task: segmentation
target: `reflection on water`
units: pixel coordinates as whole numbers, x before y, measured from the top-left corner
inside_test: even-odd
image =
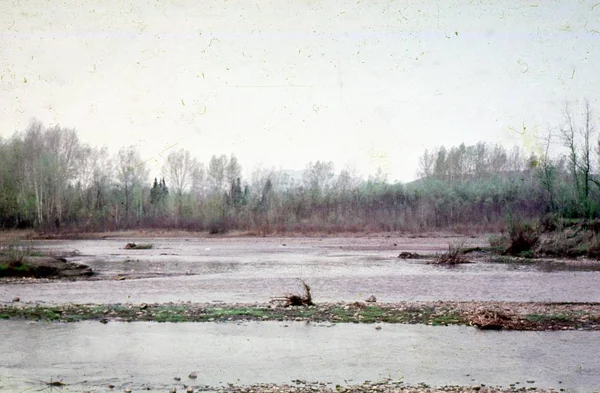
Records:
[[[383,325],[383,329],[376,331],[372,325],[339,324],[334,326],[294,323],[271,322],[236,324],[232,323],[172,324],[142,323],[109,323],[87,322],[67,324],[0,321],[0,351],[2,358],[0,365],[0,391],[16,391],[40,385],[40,381],[60,380],[70,384],[70,390],[113,385],[121,391],[127,387],[167,391],[172,387],[181,388],[183,384],[220,386],[230,382],[240,384],[268,382],[288,383],[295,378],[342,384],[392,377],[413,384],[423,382],[433,385],[458,384],[463,385],[484,384],[505,386],[518,382],[523,386],[532,386],[525,381],[534,380],[537,387],[556,387],[590,392],[600,386],[597,371],[600,367],[600,332],[484,332],[468,327],[439,327],[404,325]],[[195,370],[199,377],[195,382],[184,377]],[[182,377],[182,382],[175,382],[173,377]]]

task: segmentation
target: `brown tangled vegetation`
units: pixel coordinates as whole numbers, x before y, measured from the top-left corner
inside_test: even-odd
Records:
[[[471,262],[466,258],[465,254],[465,250],[464,243],[458,244],[448,244],[448,251],[438,255],[434,259],[430,264],[451,265],[462,264]]]
[[[271,302],[282,302],[285,307],[295,306],[293,307],[301,306],[310,306],[314,305],[312,298],[311,289],[309,285],[302,279],[298,278],[302,286],[303,290],[303,294],[295,294],[289,293],[282,297],[275,297],[271,298]]]

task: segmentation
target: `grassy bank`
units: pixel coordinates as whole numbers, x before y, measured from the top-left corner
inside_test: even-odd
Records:
[[[365,323],[372,324],[387,323],[441,325],[471,325],[486,329],[527,330],[600,330],[600,303],[558,304],[520,303],[433,302],[428,303],[367,304],[358,302],[349,304],[335,303],[317,305],[309,307],[281,307],[273,305],[247,304],[210,305],[202,304],[132,304],[86,305],[74,304],[55,306],[16,306],[10,305],[0,306],[0,319],[41,320],[71,322],[86,320],[97,320],[105,323],[112,321],[202,322],[249,321],[297,321],[343,323]]]

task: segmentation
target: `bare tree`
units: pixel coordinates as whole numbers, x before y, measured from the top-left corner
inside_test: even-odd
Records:
[[[181,217],[183,213],[183,198],[184,192],[188,191],[192,186],[194,181],[194,177],[197,177],[199,172],[199,165],[196,159],[191,156],[189,151],[182,149],[176,151],[172,151],[168,156],[165,164],[163,167],[163,171],[169,183],[171,188],[175,193],[178,210],[178,217]]]
[[[567,148],[567,153],[569,169],[573,180],[580,207],[587,211],[589,202],[590,183],[600,184],[592,178],[592,165],[591,152],[592,154],[591,140],[595,133],[595,126],[593,122],[593,113],[588,100],[584,103],[583,124],[579,129],[575,121],[573,112],[567,103],[565,106],[564,113],[565,122],[561,130],[561,139],[563,146]]]
[[[23,190],[24,194],[32,188],[35,200],[35,214],[38,225],[44,224],[45,220],[45,211],[44,207],[45,203],[46,190],[44,182],[45,174],[45,167],[43,163],[44,152],[43,127],[40,122],[35,121],[31,123],[26,131],[23,141],[20,159],[22,163],[21,169],[23,178],[28,190]]]
[[[550,148],[553,135],[552,132],[548,132],[547,136],[543,141],[545,144],[545,148],[542,155],[539,160],[539,172],[541,186],[547,200],[547,211],[554,211],[556,208],[554,192],[554,189],[557,176],[557,168],[550,156]]]
[[[226,176],[225,171],[228,161],[226,156],[224,155],[217,157],[213,155],[209,163],[208,170],[208,179],[210,183],[211,193],[220,193],[224,191],[225,177]]]
[[[429,153],[428,149],[426,149],[423,154],[419,159],[419,166],[417,172],[417,176],[420,178],[427,178],[433,175],[433,171],[435,158],[434,157],[434,153]]]
[[[47,178],[50,201],[50,214],[58,227],[63,218],[63,193],[69,182],[76,178],[79,161],[82,153],[76,131],[73,129],[65,129],[55,126],[45,131],[45,152],[47,159],[46,163],[48,172],[48,178]]]
[[[303,174],[303,180],[307,189],[310,190],[314,198],[320,197],[322,193],[328,190],[332,185],[332,181],[334,177],[334,167],[333,162],[315,161],[317,162],[310,162],[307,166]]]
[[[130,146],[125,148],[121,148],[118,153],[117,178],[124,191],[125,205],[125,220],[128,227],[131,223],[131,210],[135,202],[137,202],[136,206],[139,210],[141,203],[141,187],[142,183],[147,181],[148,173],[144,163],[141,159],[140,155],[135,146]]]
[[[583,118],[584,116],[584,122],[583,127],[580,132],[583,139],[582,154],[582,161],[580,166],[580,170],[582,175],[583,189],[583,196],[587,202],[589,195],[589,188],[591,177],[592,166],[591,153],[591,139],[595,133],[595,127],[593,121],[593,114],[588,100],[585,100]]]
[[[564,147],[568,148],[568,160],[570,172],[578,194],[579,194],[581,189],[579,173],[578,169],[579,165],[579,153],[576,142],[576,133],[574,121],[572,113],[568,105],[565,105],[564,113],[565,121],[565,125],[560,129],[561,139]]]
[[[241,172],[242,168],[238,161],[233,153],[230,157],[225,170],[227,185],[229,186],[239,178],[241,178]]]

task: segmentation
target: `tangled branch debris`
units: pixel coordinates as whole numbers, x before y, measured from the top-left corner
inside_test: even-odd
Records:
[[[302,279],[298,278],[302,285],[304,293],[302,295],[294,294],[287,294],[282,297],[277,297],[271,298],[271,301],[280,302],[284,302],[284,307],[295,306],[310,306],[314,305],[312,300],[311,289],[309,285]]]
[[[471,324],[481,329],[486,330],[500,330],[504,328],[516,328],[517,323],[511,316],[504,312],[500,310],[495,310],[485,309],[477,312],[470,317]]]

